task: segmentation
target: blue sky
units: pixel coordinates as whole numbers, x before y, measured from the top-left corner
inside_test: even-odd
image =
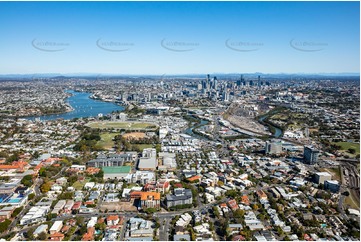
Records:
[[[360,72],[360,24],[359,2],[16,2],[0,2],[0,74],[63,73],[152,74],[248,73],[252,72],[275,73],[325,73]]]

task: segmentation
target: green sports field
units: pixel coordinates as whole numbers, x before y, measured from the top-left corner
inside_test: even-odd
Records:
[[[355,155],[360,154],[360,145],[359,143],[345,142],[336,142],[338,143],[334,143],[342,148],[340,149],[347,152],[348,150],[348,149],[352,148],[356,150],[356,151]]]
[[[113,129],[111,128],[118,129],[124,129],[128,130],[137,129],[148,129],[155,128],[156,124],[137,122],[120,122],[102,121],[98,121],[96,122],[91,122],[86,125],[91,128],[108,129]]]
[[[100,134],[101,138],[101,140],[97,142],[97,145],[101,146],[102,148],[107,150],[111,149],[114,145],[114,143],[113,138],[120,133],[113,133],[105,132]]]

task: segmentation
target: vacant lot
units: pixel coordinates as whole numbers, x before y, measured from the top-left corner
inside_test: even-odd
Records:
[[[120,211],[137,211],[137,208],[133,205],[134,201],[134,199],[132,199],[128,202],[102,202],[101,207],[100,205],[100,210],[103,211],[107,210],[110,211],[115,211],[113,210]]]
[[[118,129],[142,129],[148,129],[153,128],[157,125],[149,123],[133,122],[120,122],[102,121],[98,121],[96,122],[91,122],[86,125],[90,127],[90,128],[109,129],[113,129],[111,128]]]
[[[145,133],[139,132],[134,132],[130,133],[127,133],[123,135],[124,138],[129,139],[141,139],[145,137],[146,137]]]
[[[360,206],[359,204],[353,196],[353,195],[351,192],[350,195],[346,197],[344,203],[345,201],[345,204],[350,206],[351,208],[356,209],[358,210]]]
[[[321,168],[320,171],[322,171],[327,172],[331,174],[333,179],[340,181],[341,181],[341,179],[340,168],[338,167],[336,168]]]
[[[90,179],[85,179],[85,180],[81,182],[80,181],[76,181],[72,186],[76,189],[74,190],[82,190],[82,189],[86,183],[90,181]]]

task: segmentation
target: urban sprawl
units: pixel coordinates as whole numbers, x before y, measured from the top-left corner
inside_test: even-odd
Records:
[[[208,241],[217,240],[240,241],[291,240],[295,241],[346,240],[358,241],[360,237],[360,148],[359,144],[360,118],[360,94],[359,77],[272,77],[253,75],[226,76],[219,77],[207,75],[203,77],[73,77],[0,79],[0,240],[137,241],[145,240],[178,241]],[[119,111],[100,113],[83,118],[63,119],[60,114],[75,111],[77,107],[68,103],[68,98],[79,93],[89,93],[89,99],[119,105]],[[60,116],[51,120],[43,119],[50,114]]]

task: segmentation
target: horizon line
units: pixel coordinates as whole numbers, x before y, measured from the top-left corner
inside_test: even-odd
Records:
[[[343,75],[360,76],[360,72],[317,72],[319,73],[311,72],[277,72],[273,73],[253,72],[219,72],[185,73],[161,73],[157,74],[143,73],[134,74],[134,73],[89,73],[85,72],[67,73],[42,72],[44,73],[12,73],[0,74],[0,77],[9,76],[46,76],[44,75],[51,76],[166,76],[179,76],[186,75],[184,76],[199,75],[208,75],[206,74],[213,75],[321,75],[319,76],[326,75]]]

